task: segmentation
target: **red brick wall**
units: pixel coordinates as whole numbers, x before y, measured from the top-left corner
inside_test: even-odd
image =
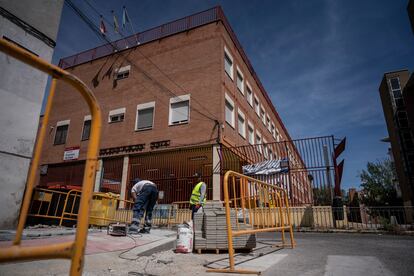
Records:
[[[104,148],[145,143],[148,151],[150,142],[164,140],[171,140],[170,147],[203,142],[217,137],[217,129],[213,120],[209,119],[195,111],[195,108],[208,116],[221,121],[222,112],[220,104],[221,100],[219,96],[221,73],[221,29],[219,25],[212,24],[141,46],[138,49],[147,56],[171,78],[182,87],[184,91],[166,78],[147,60],[135,49],[122,53],[140,67],[132,66],[129,77],[117,82],[117,86],[113,89],[113,76],[102,77],[115,60],[115,68],[130,64],[115,56],[104,58],[77,66],[68,70],[84,81],[93,91],[101,105],[103,117],[101,148]],[[84,158],[87,141],[80,142],[84,116],[89,114],[87,107],[78,94],[66,85],[59,82],[49,125],[51,127],[47,137],[44,149],[43,163],[53,163],[62,162],[64,147],[81,146],[80,160]],[[177,95],[191,94],[190,105],[190,122],[184,125],[168,126],[169,99],[175,96],[158,85],[167,87]],[[153,130],[135,132],[136,105],[155,100],[155,118]],[[71,119],[66,145],[53,146],[53,142],[57,121]],[[123,107],[127,108],[124,122],[108,124],[108,111]],[[98,87],[94,88],[92,84],[92,80],[101,68]],[[160,82],[155,83],[147,78],[140,70],[144,70],[151,78]]]
[[[269,143],[275,140],[247,101],[247,92],[244,96],[237,90],[235,76],[233,81],[224,73],[224,44],[230,50],[234,60],[234,77],[236,73],[236,65],[242,70],[246,84],[247,80],[283,139],[287,137],[272,111],[268,103],[247,68],[222,24],[213,23],[193,30],[140,46],[139,50],[133,49],[120,53],[136,64],[135,66],[126,61],[118,54],[82,64],[68,70],[83,80],[93,91],[101,105],[103,117],[101,148],[106,148],[146,143],[145,151],[150,150],[149,144],[155,141],[170,140],[170,147],[178,147],[183,145],[208,142],[214,143],[219,131],[213,119],[217,120],[224,125],[223,136],[226,142],[232,145],[241,145],[248,144],[247,131],[247,120],[253,122],[256,128]],[[49,129],[43,153],[42,164],[62,162],[64,147],[81,146],[80,159],[85,159],[87,141],[80,141],[84,116],[89,114],[87,107],[78,94],[64,83],[59,81],[49,124]],[[169,101],[174,95],[159,86],[166,87],[177,95],[191,94],[190,105],[190,122],[184,125],[168,126]],[[134,132],[136,120],[136,105],[155,101],[154,126],[152,130]],[[235,103],[235,119],[236,123],[234,131],[224,120],[224,96],[225,90]],[[66,145],[53,145],[57,121],[69,119],[70,123]],[[105,75],[112,63],[114,68],[131,65],[129,78],[117,81],[117,86],[113,87],[113,74]],[[110,110],[116,109],[126,107],[125,121],[118,123],[108,123],[108,114]],[[239,107],[246,116],[246,139],[242,138],[237,132],[237,111]],[[141,52],[148,57],[172,79],[182,87],[177,86],[166,77],[152,64],[139,53]],[[95,77],[100,82],[95,88],[92,81]],[[149,80],[148,76],[156,81]],[[205,116],[196,111],[201,111]]]

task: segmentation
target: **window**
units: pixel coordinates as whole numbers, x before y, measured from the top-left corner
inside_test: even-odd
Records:
[[[266,118],[267,126],[269,132],[271,133],[271,122],[269,117],[267,114]]]
[[[253,93],[251,88],[248,82],[246,82],[247,99],[247,100],[249,104],[249,105],[253,107]]]
[[[120,109],[113,110],[109,112],[109,116],[108,121],[110,123],[115,123],[124,121],[125,114],[126,110],[126,108],[118,108]]]
[[[188,123],[189,121],[189,114],[190,98],[190,94],[186,94],[188,95],[184,95],[173,98],[170,99],[170,106],[169,121],[169,125],[174,125]]]
[[[263,138],[263,144],[264,152],[264,156],[265,158],[269,158],[268,146],[267,143],[266,139]]]
[[[271,126],[271,131],[272,135],[276,140],[276,131],[274,123],[272,121]]]
[[[262,153],[262,148],[260,147],[262,147],[261,143],[262,144],[261,134],[258,132],[256,132],[256,137],[257,151],[260,153]]]
[[[155,101],[143,104],[141,104],[137,105],[136,125],[135,130],[137,130],[135,131],[153,129],[154,117]]]
[[[233,59],[230,53],[226,47],[224,47],[224,66],[225,71],[229,77],[233,80]]]
[[[261,112],[261,116],[260,116],[264,125],[266,126],[266,115],[265,115],[266,113],[263,106],[262,105],[260,110]]]
[[[84,117],[84,122],[82,132],[81,141],[89,140],[90,133],[91,127],[91,115],[88,115]]]
[[[234,103],[230,97],[226,94],[225,95],[225,119],[228,124],[234,128],[235,126]]]
[[[404,148],[406,150],[410,150],[414,149],[414,143],[413,138],[410,131],[405,131],[401,133],[401,137],[403,142]]]
[[[260,104],[259,100],[256,96],[255,94],[254,99],[254,108],[256,113],[259,117],[260,119]]]
[[[391,97],[393,98],[393,102],[394,108],[396,108],[403,107],[404,105],[404,101],[403,101],[400,83],[400,81],[398,77],[396,78],[391,78],[389,81],[390,86],[391,90]]]
[[[236,81],[237,87],[240,92],[244,95],[244,80],[243,75],[238,67],[237,66]]]
[[[254,128],[252,124],[250,123],[252,122],[248,122],[248,138],[249,144],[253,145],[254,143]]]
[[[66,121],[61,121],[57,122],[56,129],[56,131],[54,141],[54,145],[58,145],[65,144],[66,142],[67,135],[70,122],[70,120],[64,120]]]
[[[245,117],[244,113],[239,110],[238,113],[238,133],[244,138],[246,138],[246,128]]]
[[[408,127],[408,123],[407,112],[405,111],[398,111],[397,113],[398,127],[401,128],[406,128]]]
[[[120,68],[115,71],[115,78],[116,80],[120,80],[126,78],[128,78],[130,70],[130,65],[126,66]]]

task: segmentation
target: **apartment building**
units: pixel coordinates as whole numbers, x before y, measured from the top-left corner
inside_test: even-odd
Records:
[[[91,87],[100,104],[103,114],[103,120],[99,170],[96,179],[95,191],[111,191],[121,193],[121,198],[128,199],[131,180],[137,177],[154,180],[159,187],[161,204],[187,200],[195,183],[194,172],[201,172],[203,180],[208,184],[208,199],[222,199],[222,175],[220,149],[246,145],[260,145],[256,150],[266,159],[286,159],[301,163],[301,158],[295,148],[287,148],[285,152],[277,152],[272,143],[283,140],[290,140],[290,136],[220,7],[211,9],[180,19],[103,46],[61,59],[60,66],[78,77]],[[91,118],[86,105],[65,83],[58,83],[43,151],[39,185],[58,188],[72,188],[81,186],[91,123]],[[310,181],[298,179],[286,184],[296,186],[291,195],[298,203],[302,199],[311,197]]]
[[[414,78],[410,76],[408,70],[402,70],[386,73],[384,75],[379,90],[390,140],[391,144],[391,148],[396,169],[398,181],[401,191],[402,198],[406,206],[412,206],[414,203],[414,138],[413,134],[414,126],[414,86],[413,82]]]

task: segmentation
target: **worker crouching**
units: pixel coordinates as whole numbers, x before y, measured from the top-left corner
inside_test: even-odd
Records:
[[[137,178],[132,181],[135,183],[131,190],[131,193],[134,201],[132,222],[129,228],[129,233],[150,233],[152,225],[152,216],[153,210],[158,198],[158,190],[156,184],[148,180],[142,180]],[[141,229],[139,229],[140,225],[139,224],[145,212],[144,227]]]

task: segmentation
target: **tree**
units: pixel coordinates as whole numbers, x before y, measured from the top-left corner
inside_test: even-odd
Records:
[[[382,160],[384,161],[370,162],[367,163],[367,170],[362,170],[359,175],[362,183],[361,184],[363,194],[361,199],[363,204],[370,206],[392,206],[401,205],[401,200],[398,199],[393,180],[395,177],[395,168],[393,163],[388,159]]]

